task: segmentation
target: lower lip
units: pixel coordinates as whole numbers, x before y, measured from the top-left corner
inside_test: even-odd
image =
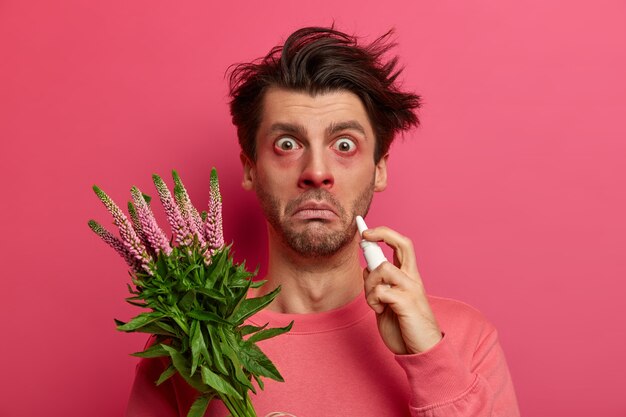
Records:
[[[330,210],[306,209],[305,210],[301,210],[295,213],[293,217],[297,219],[304,220],[314,220],[312,219],[330,220],[337,218],[334,212]]]

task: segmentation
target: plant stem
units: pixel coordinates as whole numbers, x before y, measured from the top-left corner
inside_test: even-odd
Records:
[[[245,401],[247,406],[247,412],[249,413],[250,417],[257,417],[256,412],[250,400],[248,393],[246,393]]]
[[[246,392],[243,402],[225,395],[220,394],[220,398],[233,417],[258,417],[253,407],[249,398],[248,394]]]

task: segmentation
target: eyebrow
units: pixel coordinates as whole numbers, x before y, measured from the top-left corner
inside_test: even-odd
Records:
[[[274,133],[278,132],[292,134],[297,136],[302,137],[306,135],[306,130],[303,125],[297,124],[286,123],[282,123],[278,122],[271,125],[268,133]]]
[[[357,121],[355,120],[348,121],[336,123],[332,123],[326,130],[326,134],[330,136],[341,131],[348,130],[354,130],[362,134],[366,139],[367,137],[364,127]]]
[[[333,123],[325,130],[326,135],[330,136],[339,132],[347,130],[355,130],[367,138],[365,130],[359,122],[355,120],[352,120],[343,122]],[[302,124],[297,124],[277,122],[271,125],[269,131],[270,133],[274,133],[278,132],[292,134],[301,137],[306,136],[306,129]]]

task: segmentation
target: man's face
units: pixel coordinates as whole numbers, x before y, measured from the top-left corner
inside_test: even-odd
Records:
[[[353,241],[356,231],[354,216],[367,214],[374,191],[382,191],[386,186],[386,156],[374,164],[375,137],[363,104],[355,94],[341,90],[312,96],[306,93],[274,88],[265,93],[262,118],[256,137],[257,160],[253,162],[243,155],[244,171],[243,188],[256,191],[262,208],[271,227],[269,232],[301,256],[310,257],[329,256]]]

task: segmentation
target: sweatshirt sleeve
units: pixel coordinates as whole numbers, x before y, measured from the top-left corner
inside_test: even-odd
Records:
[[[428,351],[413,355],[396,355],[396,360],[405,371],[410,385],[411,395],[409,407],[412,417],[442,417],[446,416],[465,417],[520,417],[516,397],[506,361],[498,340],[496,330],[490,326],[484,337],[480,339],[470,353],[466,352],[465,359],[450,341],[450,337],[444,333],[442,340]]]
[[[136,373],[125,415],[127,417],[179,417],[178,403],[175,388],[171,378],[167,380],[158,386],[155,383],[165,368],[161,358],[152,358],[150,359],[142,359],[137,366]]]

